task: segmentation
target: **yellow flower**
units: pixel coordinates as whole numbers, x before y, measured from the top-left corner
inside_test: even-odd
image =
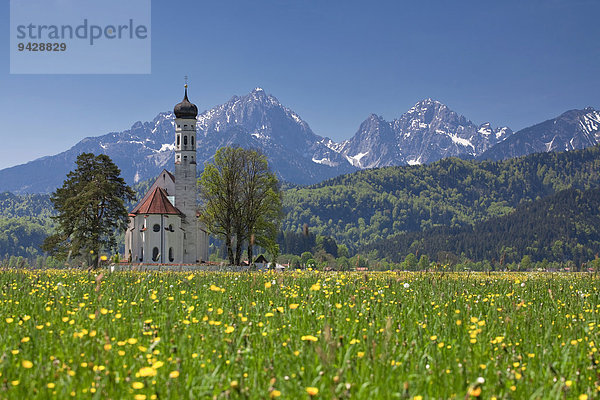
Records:
[[[306,391],[310,396],[315,396],[319,393],[319,389],[315,387],[308,387],[307,386]]]
[[[21,340],[22,343],[25,343],[30,341],[30,338],[28,337],[23,337]]]
[[[232,380],[230,383],[230,387],[234,389],[238,388],[239,386],[239,382],[236,380]]]
[[[423,400],[423,397],[419,395],[415,396],[414,395],[413,400]]]
[[[23,368],[29,369],[33,367],[33,363],[32,362],[27,360],[23,360],[22,363],[21,362]]]
[[[9,317],[10,318],[7,318],[5,319],[6,323],[10,324],[11,323],[15,320],[14,319]]]
[[[146,395],[142,394],[136,394],[134,397],[135,400],[146,400]]]
[[[170,372],[169,377],[170,378],[174,379],[179,377],[179,371],[175,370],[175,371]]]
[[[581,394],[578,399],[581,400],[588,400],[588,395],[586,394]]]
[[[299,304],[293,303],[294,304],[290,304],[289,307],[290,309],[294,309],[298,308]]]
[[[319,291],[321,288],[320,284],[318,283],[314,284],[313,284],[310,289],[312,291]]]
[[[571,380],[567,380],[565,383],[565,384],[567,387],[571,387],[573,383]]]
[[[228,326],[225,330],[225,333],[229,334],[233,332],[236,329],[232,326]]]
[[[135,338],[130,338],[127,340],[127,344],[128,343],[132,345],[136,344],[137,343],[137,339]]]
[[[273,390],[274,391],[271,391],[269,396],[271,397],[269,398],[275,398],[281,396],[281,392],[278,390]]]
[[[132,387],[134,389],[143,389],[144,387],[144,383],[140,382],[133,382]]]
[[[271,287],[272,286],[271,282],[265,282],[264,285],[265,288],[267,289]]]
[[[481,387],[475,387],[477,388],[470,389],[468,393],[470,396],[475,397],[479,397],[481,394]]]
[[[15,381],[11,381],[12,386],[18,386],[20,382],[19,380],[13,380]]]
[[[104,350],[107,351],[111,350],[112,349],[112,345],[110,344],[105,344],[104,346]]]
[[[52,389],[54,389],[56,385],[53,383],[48,383],[47,386],[47,388]]]
[[[90,314],[88,315],[89,319],[94,320],[96,317],[96,315],[94,314]]]
[[[357,354],[358,357],[360,358],[364,357],[364,354],[366,353],[359,351]]]
[[[306,335],[301,337],[301,340],[306,341],[310,341],[314,342],[318,341],[318,338],[312,335]]]
[[[157,373],[155,369],[151,367],[142,367],[138,372],[140,377],[151,377],[156,376]]]
[[[430,340],[433,341],[437,340],[437,336],[436,335],[432,335],[431,337],[430,335]]]

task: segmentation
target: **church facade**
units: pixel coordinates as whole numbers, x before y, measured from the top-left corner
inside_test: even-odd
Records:
[[[198,218],[196,196],[196,120],[198,112],[197,107],[188,100],[187,85],[185,85],[184,100],[174,107],[175,121],[175,174],[163,170],[144,197],[130,213],[128,226],[125,236],[125,255],[131,263],[156,264],[197,264],[208,260],[208,233]]]

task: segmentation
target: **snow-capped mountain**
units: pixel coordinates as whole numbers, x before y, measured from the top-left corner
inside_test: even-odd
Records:
[[[325,179],[356,170],[343,156],[326,145],[327,139],[313,133],[309,126],[297,114],[280,104],[276,98],[265,93],[264,89],[258,88],[243,97],[235,96],[227,102],[202,113],[198,116],[197,129],[198,170],[203,170],[204,161],[209,161],[219,147],[229,145],[238,145],[243,147],[260,149],[266,154],[273,170],[284,180],[300,184],[315,183]],[[174,161],[174,113],[166,112],[156,116],[152,122],[136,122],[130,129],[101,136],[86,138],[68,150],[59,154],[38,159],[22,165],[0,170],[0,191],[29,192],[49,192],[62,185],[66,175],[73,167],[77,156],[83,152],[104,153],[110,156],[119,167],[125,179],[129,184],[155,177],[163,168],[172,169]]]
[[[299,184],[309,184],[360,169],[386,166],[426,164],[450,156],[499,159],[541,151],[566,150],[586,147],[600,142],[600,112],[590,109],[569,111],[557,118],[514,133],[508,127],[494,128],[488,123],[476,125],[438,101],[427,99],[419,102],[399,118],[389,122],[373,113],[365,120],[351,139],[338,143],[314,133],[306,122],[298,115],[262,89],[258,88],[243,96],[234,96],[228,102],[199,114],[197,125],[197,156],[199,173],[220,147],[230,145],[259,149],[267,155],[272,169],[284,180]],[[84,139],[67,151],[0,171],[0,191],[27,192],[50,192],[60,186],[81,152],[105,153],[110,156],[121,169],[123,178],[130,184],[155,177],[163,168],[172,169],[174,160],[174,115],[171,111],[158,114],[151,122],[137,122],[128,130]]]
[[[486,151],[477,158],[481,159],[500,160],[525,155],[537,152],[566,151],[586,148],[600,143],[600,112],[590,107],[581,110],[569,110],[558,117],[521,130],[517,132],[509,138]]]
[[[361,125],[354,137],[343,143],[340,150],[353,165],[360,168],[368,168],[385,166],[426,164],[450,156],[475,157],[494,145],[503,141],[511,135],[512,131],[506,127],[495,129],[488,123],[478,126],[450,109],[439,101],[428,99],[419,102],[399,118],[389,122],[374,114],[370,115]]]

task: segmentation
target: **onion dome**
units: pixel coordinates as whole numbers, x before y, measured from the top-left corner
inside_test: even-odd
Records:
[[[185,92],[184,99],[174,107],[174,113],[177,118],[185,118],[194,119],[198,116],[198,111],[197,106],[189,101],[187,94],[187,83],[185,86]]]

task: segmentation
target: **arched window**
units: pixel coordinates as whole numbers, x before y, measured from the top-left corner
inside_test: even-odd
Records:
[[[174,260],[173,248],[171,246],[169,249],[169,261],[171,262],[175,261]]]
[[[180,144],[180,135],[177,135],[177,146],[181,145]]]
[[[194,146],[194,136],[191,136],[191,145]]]
[[[183,143],[185,147],[186,145],[187,147],[188,142],[187,137],[187,135],[184,135]]]
[[[155,247],[153,248],[152,261],[157,262],[159,258],[159,251],[158,247]]]
[[[171,232],[175,231],[174,230],[172,225],[171,223],[168,227],[168,230]]]
[[[160,225],[158,224],[154,224],[153,227],[153,231],[155,232],[159,232],[160,230]]]

